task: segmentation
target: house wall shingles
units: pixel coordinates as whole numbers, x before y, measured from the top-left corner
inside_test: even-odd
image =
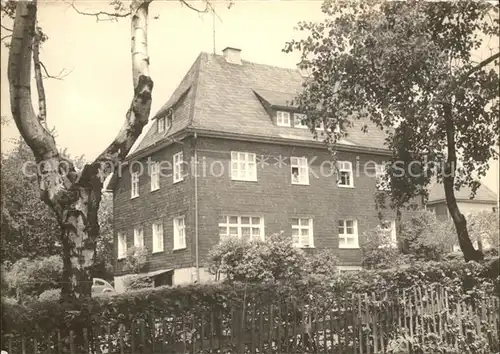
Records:
[[[152,224],[160,220],[163,222],[164,246],[164,252],[151,254],[148,271],[152,271],[172,267],[189,267],[193,264],[190,245],[193,243],[191,239],[194,233],[192,220],[193,216],[191,205],[192,182],[188,177],[179,183],[172,184],[172,171],[165,163],[164,176],[160,176],[160,189],[152,192],[150,186],[150,175],[146,172],[139,178],[139,197],[131,199],[130,165],[123,168],[121,177],[114,193],[114,218],[115,256],[117,252],[117,233],[121,232],[127,235],[127,248],[133,247],[133,229],[137,226],[142,226],[144,230],[144,242],[149,251],[152,252]],[[191,146],[184,144],[173,144],[164,149],[154,153],[150,156],[152,161],[169,161],[172,167],[174,154],[183,151],[184,159],[191,154]],[[186,249],[173,251],[173,218],[185,214],[186,230]],[[124,261],[119,259],[115,263],[115,275],[124,274],[122,268]],[[146,170],[148,157],[140,160]]]
[[[151,255],[148,271],[170,268],[183,268],[195,266],[195,180],[191,162],[195,144],[199,162],[197,169],[198,179],[199,257],[200,267],[207,266],[209,250],[219,242],[218,222],[222,215],[252,215],[265,217],[265,235],[283,231],[291,236],[291,217],[313,217],[314,239],[315,249],[330,248],[344,265],[359,265],[361,255],[360,249],[338,249],[337,221],[343,219],[357,219],[360,244],[363,233],[375,227],[379,222],[375,202],[376,184],[372,161],[378,163],[385,161],[383,156],[342,152],[338,152],[338,159],[352,161],[354,170],[354,188],[341,188],[336,185],[335,175],[331,172],[330,156],[326,149],[299,147],[198,137],[198,139],[187,138],[151,155],[151,160],[172,162],[173,155],[182,150],[186,163],[184,181],[172,185],[172,176],[160,176],[160,190],[150,192],[150,177],[146,173],[140,177],[140,196],[130,200],[130,175],[128,166],[124,169],[114,194],[115,241],[117,232],[126,232],[129,247],[133,246],[133,228],[140,224],[144,228],[145,246],[152,250],[152,223],[162,219],[164,227],[164,252]],[[248,181],[232,181],[230,175],[230,151],[254,152],[260,161],[262,156],[266,157],[266,164],[259,163],[257,169],[257,182]],[[310,163],[309,185],[291,185],[290,156],[306,156]],[[173,251],[173,217],[185,214],[186,230],[186,249]],[[123,260],[116,261],[115,275],[121,275]],[[385,209],[384,218],[395,219],[394,212]],[[147,167],[148,157],[140,161]],[[282,165],[278,163],[280,156],[284,159]],[[363,166],[367,166],[367,175],[363,171]]]
[[[360,264],[360,249],[338,249],[337,220],[342,219],[358,219],[358,233],[361,239],[364,232],[376,226],[379,222],[374,199],[376,184],[373,169],[373,164],[369,165],[372,177],[363,174],[363,166],[368,161],[380,162],[384,160],[383,156],[365,155],[339,152],[339,159],[351,161],[355,170],[357,162],[360,167],[359,176],[354,175],[354,188],[341,188],[336,186],[336,181],[329,164],[323,164],[323,175],[321,168],[322,161],[330,161],[330,154],[322,149],[284,146],[259,143],[199,138],[197,144],[199,167],[198,190],[199,206],[200,258],[201,264],[206,265],[208,252],[219,240],[218,222],[221,215],[263,215],[265,219],[265,234],[269,235],[284,230],[286,234],[291,234],[291,217],[296,216],[313,217],[315,249],[330,248],[344,264]],[[251,152],[268,157],[268,165],[257,167],[257,182],[233,181],[230,176],[230,151]],[[310,168],[309,185],[291,185],[291,177],[290,156],[307,156],[309,161],[316,157]],[[286,165],[274,166],[280,155],[286,158]],[[387,217],[394,218],[390,211],[386,211]],[[220,177],[221,167],[224,166],[224,173]]]

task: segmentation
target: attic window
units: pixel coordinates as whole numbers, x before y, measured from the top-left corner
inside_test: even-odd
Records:
[[[279,126],[290,127],[291,125],[290,118],[290,114],[289,112],[279,111],[277,113],[277,125]]]
[[[167,121],[167,126],[166,124],[167,129],[171,127],[174,116],[174,109],[172,108],[170,108],[167,113],[166,117]]]
[[[294,113],[294,127],[296,128],[307,129],[308,127],[307,122],[305,121],[307,117],[306,116],[305,114]]]
[[[157,133],[161,133],[170,128],[172,124],[172,122],[174,115],[174,111],[171,107],[165,116],[161,117],[157,119]]]
[[[160,133],[164,132],[166,127],[166,118],[164,117],[162,117],[157,119],[157,132]]]

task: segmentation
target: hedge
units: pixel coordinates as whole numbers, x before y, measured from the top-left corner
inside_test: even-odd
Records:
[[[498,272],[493,280],[488,266],[472,262],[452,261],[444,263],[416,263],[410,267],[381,271],[364,271],[346,274],[330,280],[325,279],[321,280],[315,279],[298,283],[271,283],[265,284],[219,283],[197,284],[179,287],[164,287],[130,292],[116,295],[79,300],[69,303],[60,303],[56,301],[42,301],[23,306],[2,301],[2,337],[8,333],[31,333],[38,336],[64,329],[80,329],[91,323],[98,325],[128,323],[133,320],[179,316],[204,312],[224,312],[229,307],[241,307],[245,298],[261,306],[291,301],[299,307],[307,303],[318,311],[334,306],[335,302],[358,293],[393,293],[398,290],[416,286],[437,283],[448,290],[451,302],[458,301],[464,297],[471,297],[494,293],[498,282]]]

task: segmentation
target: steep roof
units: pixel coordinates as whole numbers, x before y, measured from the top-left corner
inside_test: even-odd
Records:
[[[144,150],[169,136],[189,127],[206,131],[225,133],[244,134],[251,136],[282,139],[293,141],[302,140],[314,140],[311,132],[307,129],[280,127],[275,125],[258,96],[274,106],[288,106],[302,88],[303,78],[298,70],[254,63],[243,60],[241,65],[228,63],[223,56],[205,53],[201,53],[171,97],[155,115],[153,120],[166,115],[169,108],[180,105],[180,101],[186,100],[185,108],[180,113],[176,111],[172,126],[167,133],[157,133],[155,124],[152,124],[133,153]],[[342,143],[359,147],[384,149],[385,133],[368,120],[353,121],[354,126],[347,130],[348,135]],[[365,134],[361,129],[365,124],[369,129]]]
[[[495,193],[483,184],[477,189],[475,197],[472,200],[477,202],[496,203],[498,198]],[[435,182],[429,187],[429,197],[428,202],[429,204],[436,203],[441,201],[445,201],[445,194],[443,184]],[[467,201],[471,200],[471,189],[464,185],[460,190],[456,191],[455,189],[455,196],[458,201]]]

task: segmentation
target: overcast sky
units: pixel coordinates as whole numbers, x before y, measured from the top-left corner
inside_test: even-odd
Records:
[[[63,69],[71,73],[62,80],[45,80],[49,125],[57,130],[57,142],[60,148],[67,148],[72,155],[84,155],[89,159],[93,158],[110,143],[121,126],[132,96],[132,87],[130,53],[130,20],[96,22],[96,18],[79,15],[64,2],[39,0],[39,22],[50,40],[44,45],[41,57],[50,72],[56,74]],[[219,55],[224,47],[230,46],[242,49],[242,58],[249,61],[293,68],[299,59],[297,54],[286,54],[281,52],[285,42],[297,36],[293,28],[300,20],[321,20],[320,1],[310,0],[305,1],[293,0],[276,1],[266,0],[236,0],[234,6],[228,11],[226,1],[216,2],[216,10],[223,23],[216,19],[215,38],[216,51]],[[155,84],[153,95],[152,115],[164,104],[201,51],[213,52],[213,18],[211,14],[197,14],[175,0],[155,0],[150,7],[150,24],[148,33],[151,74]],[[7,49],[1,46],[1,114],[11,117],[7,79]],[[79,0],[75,2],[81,10],[100,10],[107,9],[108,0],[96,2]],[[8,139],[19,135],[13,122],[9,127],[2,129],[2,152],[9,148]],[[498,194],[498,162],[484,182]],[[190,2],[193,6],[204,7],[202,2]]]

